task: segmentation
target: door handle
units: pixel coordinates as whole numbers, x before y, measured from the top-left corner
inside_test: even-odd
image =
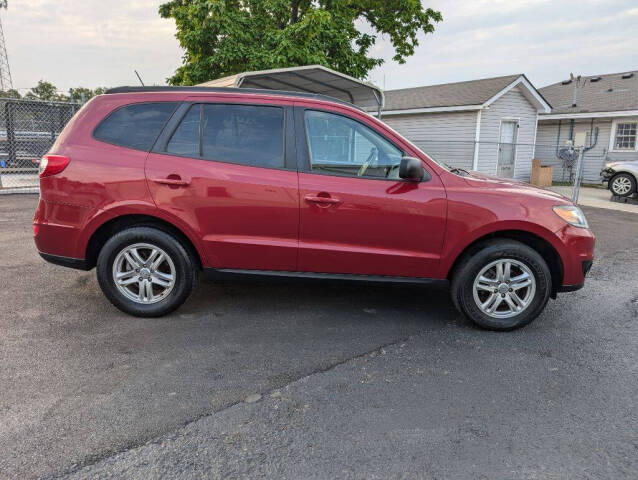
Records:
[[[332,205],[341,203],[339,199],[331,197],[325,196],[313,195],[309,194],[304,197],[305,201],[311,203],[321,204],[328,205]]]
[[[172,186],[186,186],[190,185],[190,181],[186,180],[182,180],[181,178],[162,178],[160,179],[151,179],[151,181],[160,184]]]

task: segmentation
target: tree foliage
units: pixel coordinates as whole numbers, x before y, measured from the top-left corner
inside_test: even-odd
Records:
[[[57,89],[52,83],[42,80],[40,80],[36,86],[31,88],[30,91],[25,94],[24,98],[31,99],[52,101],[56,101],[69,100],[66,96],[58,93]]]
[[[71,89],[70,98],[75,102],[85,102],[94,96],[103,94],[107,89],[103,87],[98,87],[94,90],[84,87],[78,87]]]
[[[10,89],[6,91],[0,91],[0,98],[7,98],[20,99],[21,95],[18,90],[14,89]]]
[[[379,35],[387,35],[394,49],[394,60],[400,63],[413,54],[418,43],[417,35],[421,32],[430,33],[434,31],[434,23],[442,20],[440,12],[423,7],[420,0],[170,0],[159,7],[161,17],[174,19],[177,27],[176,36],[184,50],[183,64],[167,82],[176,85],[189,85],[245,71],[317,64],[323,65],[358,78],[365,78],[370,70],[383,63],[382,59],[371,56],[370,52]]]
[[[78,103],[89,100],[92,96],[103,94],[107,89],[103,87],[99,87],[95,89],[91,89],[84,87],[79,87],[71,89],[68,95],[60,92],[55,85],[48,81],[40,80],[36,86],[32,88],[22,97],[18,91],[13,89],[0,93],[0,98],[22,98],[34,100],[49,101],[63,101],[67,102],[71,100]]]

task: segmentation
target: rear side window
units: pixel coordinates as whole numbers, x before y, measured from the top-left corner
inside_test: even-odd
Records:
[[[284,168],[284,117],[283,108],[279,107],[243,105],[204,104],[202,118],[202,157],[208,159],[261,167],[274,168]]]
[[[117,145],[145,151],[150,150],[157,137],[177,105],[175,102],[157,102],[153,103],[143,103],[127,105],[114,111],[99,124],[94,132],[94,137],[98,140]]]
[[[229,104],[194,104],[185,114],[169,140],[165,150],[169,154],[268,168],[284,168],[284,111],[282,107]]]
[[[188,113],[184,116],[179,125],[173,134],[166,148],[166,152],[171,154],[185,156],[200,157],[200,127],[201,105],[194,105],[189,109]]]

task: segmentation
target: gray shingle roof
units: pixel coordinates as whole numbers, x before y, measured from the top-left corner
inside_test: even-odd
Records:
[[[481,105],[521,76],[522,74],[468,81],[394,90],[385,91],[385,111],[427,108],[472,105]]]
[[[561,113],[582,113],[610,111],[638,110],[638,71],[581,77],[578,89],[576,107],[572,107],[575,80],[568,84],[557,83],[538,89],[552,106],[552,114]],[[622,75],[633,73],[631,78],[623,79]],[[598,76],[600,80],[592,82]]]

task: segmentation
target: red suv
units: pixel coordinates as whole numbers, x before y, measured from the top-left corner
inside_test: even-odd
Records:
[[[111,302],[126,313],[141,316],[161,316],[182,305],[196,285],[200,270],[213,279],[231,275],[284,276],[388,282],[449,282],[454,303],[462,313],[486,329],[507,330],[526,325],[541,313],[550,297],[581,288],[593,258],[594,238],[580,209],[560,195],[521,183],[450,167],[431,158],[379,120],[349,104],[317,95],[259,90],[182,87],[123,87],[92,99],[73,118],[40,164],[40,199],[34,220],[35,243],[42,257],[53,263],[86,270],[96,267],[100,287]]]

